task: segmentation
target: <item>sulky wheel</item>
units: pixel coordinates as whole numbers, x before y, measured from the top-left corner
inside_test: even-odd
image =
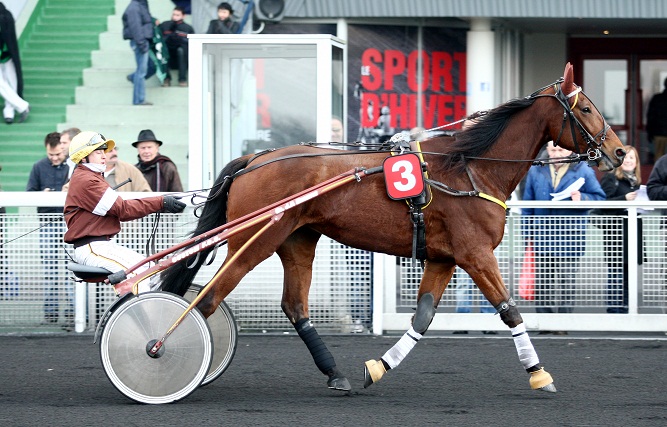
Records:
[[[213,343],[213,355],[210,368],[201,385],[208,384],[220,377],[230,364],[234,356],[237,343],[237,326],[232,312],[226,303],[222,301],[214,313],[210,315],[207,319],[211,332]],[[202,288],[201,286],[192,284],[183,297],[188,301],[193,301]]]
[[[201,384],[209,369],[212,357],[212,341],[210,329],[205,319],[197,309],[191,310],[167,338],[155,356],[149,355],[149,351],[153,346],[185,311],[190,304],[179,296],[164,292],[147,292],[132,298],[118,308],[110,317],[102,333],[100,344],[101,359],[106,374],[114,386],[122,393],[131,399],[142,403],[159,404],[177,401],[187,396]]]

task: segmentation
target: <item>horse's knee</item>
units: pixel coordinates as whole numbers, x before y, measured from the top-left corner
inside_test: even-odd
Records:
[[[523,322],[522,318],[516,306],[515,302],[511,297],[506,301],[504,301],[494,307],[500,315],[502,320],[507,326],[511,328],[515,327]]]
[[[433,294],[429,293],[425,293],[419,299],[416,312],[413,319],[413,327],[414,331],[420,334],[424,334],[430,325],[432,321],[436,311]]]

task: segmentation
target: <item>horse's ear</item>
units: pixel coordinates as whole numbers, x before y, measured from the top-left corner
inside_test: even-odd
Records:
[[[571,94],[576,88],[573,79],[573,67],[569,61],[565,67],[563,78],[564,80],[561,86],[562,92],[566,95]],[[571,106],[574,101],[571,97],[568,101]]]

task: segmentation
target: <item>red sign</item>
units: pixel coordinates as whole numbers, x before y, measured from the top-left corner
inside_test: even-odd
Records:
[[[394,200],[400,200],[415,197],[421,194],[425,189],[420,159],[416,154],[410,153],[389,157],[383,162],[383,168],[388,196]]]

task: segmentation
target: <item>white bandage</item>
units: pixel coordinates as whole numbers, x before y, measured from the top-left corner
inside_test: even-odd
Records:
[[[392,369],[399,365],[401,362],[414,347],[419,340],[421,339],[422,335],[418,333],[411,327],[392,348],[385,353],[382,358]]]
[[[524,324],[522,323],[517,326],[510,329],[520,361],[525,369],[535,366],[539,363],[539,359],[530,340]]]

